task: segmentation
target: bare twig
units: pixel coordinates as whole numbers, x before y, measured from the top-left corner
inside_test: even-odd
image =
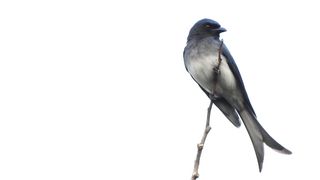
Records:
[[[193,172],[191,180],[196,180],[199,176],[198,170],[199,168],[200,160],[202,152],[206,138],[211,129],[210,122],[210,118],[211,110],[213,102],[211,99],[207,112],[207,119],[204,133],[200,143],[198,144],[197,145],[197,149],[198,149]]]
[[[216,66],[212,69],[214,70],[213,89],[213,97],[216,91],[216,86],[218,79],[218,77],[220,73],[220,69],[221,61],[222,61],[221,54],[223,42],[223,41],[222,39],[218,50],[218,62],[217,66]]]
[[[193,171],[191,180],[195,180],[199,177],[198,168],[199,170],[200,160],[202,152],[207,136],[211,129],[210,122],[210,118],[213,101],[211,99],[207,112],[207,118],[206,123],[205,130],[202,137],[201,141],[198,145],[197,143],[197,149],[198,149]],[[218,56],[218,64],[214,69],[213,91],[213,99],[214,97],[216,84],[218,79],[217,80],[219,73],[220,75],[220,70],[221,60],[222,62],[221,54],[223,42],[223,40],[221,40],[221,43],[219,47]]]
[[[221,57],[221,52],[223,43],[223,39],[222,39],[219,47],[218,56],[218,64],[217,69],[218,71],[222,60]]]

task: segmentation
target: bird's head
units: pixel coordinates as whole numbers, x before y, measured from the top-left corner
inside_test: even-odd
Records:
[[[189,33],[188,40],[189,40],[192,38],[197,37],[199,38],[211,36],[218,38],[219,38],[220,33],[225,32],[226,30],[225,28],[221,27],[221,25],[217,22],[213,20],[209,19],[201,19],[203,20],[199,20],[191,29]]]

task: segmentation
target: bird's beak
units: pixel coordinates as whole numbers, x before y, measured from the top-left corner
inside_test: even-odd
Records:
[[[225,28],[221,27],[216,30],[221,33],[223,32],[226,32],[227,30]]]

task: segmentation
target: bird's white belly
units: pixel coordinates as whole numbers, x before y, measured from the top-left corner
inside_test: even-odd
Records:
[[[228,92],[230,93],[234,92],[235,89],[236,91],[236,80],[226,61],[225,57],[221,57],[222,60],[219,66],[219,72],[218,76],[215,81],[215,75],[214,68],[218,66],[218,57],[213,55],[209,55],[211,56],[203,56],[191,58],[186,62],[186,66],[188,70],[192,77],[196,80],[198,84],[208,92],[217,96],[222,96]]]

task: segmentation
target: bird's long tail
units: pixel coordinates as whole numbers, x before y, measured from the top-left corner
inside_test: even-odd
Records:
[[[259,167],[259,171],[261,172],[263,163],[264,156],[264,152],[263,143],[264,142],[270,147],[273,149],[277,150],[279,152],[286,154],[291,154],[291,151],[288,150],[281,145],[273,139],[259,123],[256,118],[256,116],[252,113],[245,109],[241,111],[240,110],[239,114],[248,132],[254,147],[255,152],[257,157]]]

